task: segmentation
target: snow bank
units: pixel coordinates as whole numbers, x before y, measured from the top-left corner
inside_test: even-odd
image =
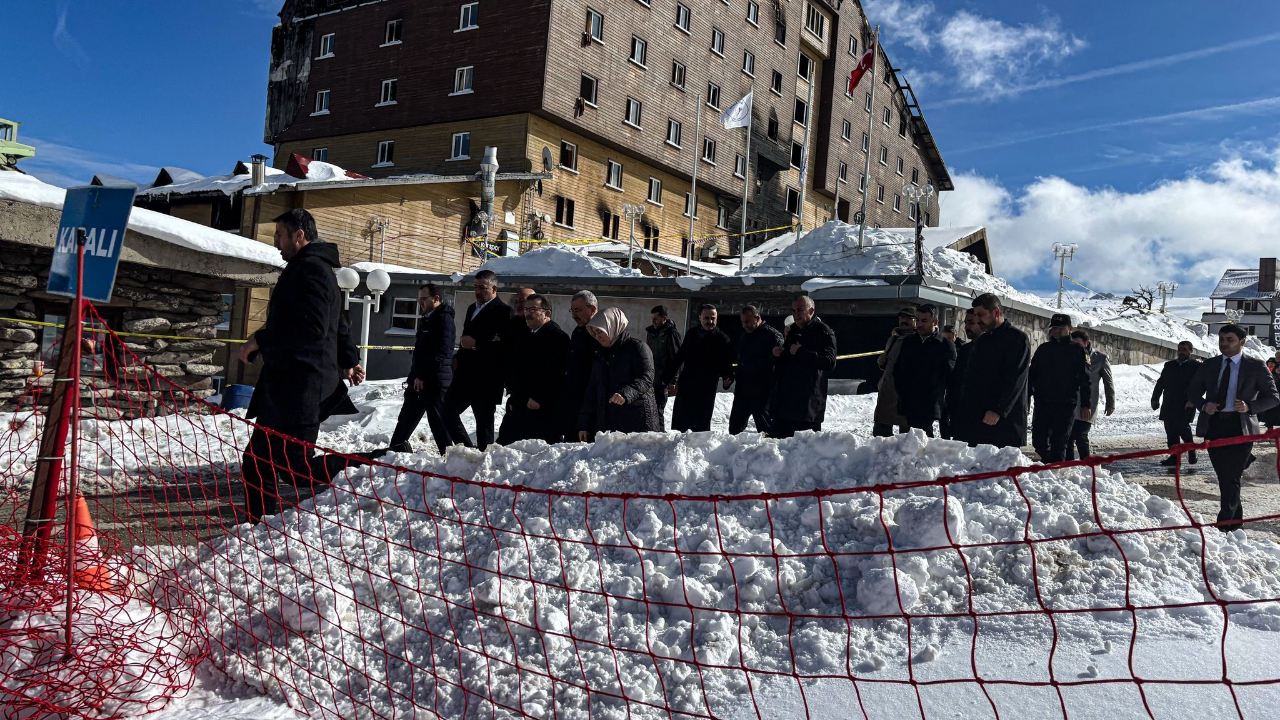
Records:
[[[1210,601],[1201,567],[1202,541],[1213,592],[1232,601],[1280,596],[1280,548],[1244,535],[1157,529],[1187,522],[1177,505],[1105,471],[1068,470],[986,481],[928,487],[769,501],[675,501],[630,499],[595,497],[591,501],[459,484],[367,467],[338,478],[333,490],[260,526],[242,528],[204,550],[184,578],[204,591],[217,662],[233,677],[322,716],[411,714],[414,701],[448,717],[491,717],[486,696],[540,718],[625,717],[627,704],[574,688],[586,679],[595,690],[689,713],[726,715],[750,692],[741,665],[763,672],[809,675],[902,671],[907,629],[899,614],[955,614],[956,620],[914,624],[913,646],[967,657],[973,634],[967,612],[1040,612],[1040,602],[1061,610]],[[604,435],[595,445],[524,442],[483,452],[456,448],[445,457],[391,456],[417,469],[504,485],[575,492],[710,495],[782,492],[805,488],[866,488],[1025,465],[1021,453],[908,435],[873,440],[829,431],[776,442],[753,435]],[[1143,611],[1143,637],[1219,637],[1221,612],[1214,607]],[[1044,649],[1050,644],[1050,627],[1018,615],[982,618],[983,639],[1010,639]],[[1232,626],[1280,630],[1280,606],[1262,603],[1232,608]],[[1106,613],[1059,616],[1060,632],[1076,622],[1117,623],[1127,639],[1128,618]],[[1092,494],[1107,529],[1154,529],[1146,533],[1054,540],[1096,531]],[[333,687],[335,657],[366,675]],[[301,686],[301,693],[281,686],[257,669],[263,663]],[[1030,503],[1029,537],[1039,539],[1035,569],[1025,541]],[[899,551],[896,570],[885,552],[891,540]],[[963,544],[971,579],[950,540]],[[848,709],[817,704],[820,715]],[[413,673],[410,661],[435,673]]]
[[[270,245],[135,206],[131,213],[128,226],[131,230],[182,247],[204,253],[235,258],[274,267],[284,267],[284,262],[278,251]],[[66,190],[42,182],[30,176],[12,172],[2,172],[0,176],[0,200],[9,200],[62,210]]]
[[[638,271],[630,271],[605,259],[590,257],[584,252],[568,246],[548,245],[514,257],[499,257],[488,260],[481,269],[491,270],[499,275],[565,277],[606,277],[639,276]]]

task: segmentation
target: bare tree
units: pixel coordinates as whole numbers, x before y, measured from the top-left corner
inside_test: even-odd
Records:
[[[1122,307],[1135,309],[1144,314],[1148,314],[1152,312],[1155,296],[1155,291],[1149,287],[1145,286],[1141,286],[1137,289],[1131,291],[1131,295],[1125,297],[1122,301]]]

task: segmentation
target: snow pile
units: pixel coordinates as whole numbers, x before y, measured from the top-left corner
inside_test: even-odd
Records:
[[[224,175],[216,175],[168,185],[140,190],[138,194],[156,197],[163,197],[189,195],[200,193],[217,192],[230,196],[250,186],[252,181],[251,175],[244,173],[232,173]],[[268,182],[277,181],[273,186],[278,187],[280,182],[297,181],[283,171],[268,165],[265,169],[265,176]]]
[[[1196,318],[1209,309],[1209,300],[1205,298],[1185,298],[1168,306],[1166,313],[1155,312],[1147,313],[1122,306],[1119,300],[1100,297],[1087,297],[1079,293],[1064,294],[1063,311],[1071,315],[1074,324],[1080,327],[1118,328],[1149,336],[1172,343],[1190,341],[1199,353],[1210,356],[1219,354],[1216,330]],[[1255,336],[1246,338],[1245,354],[1264,360],[1274,356],[1275,350]],[[1056,308],[1056,296],[1037,301],[1043,306]]]
[[[232,677],[323,717],[411,715],[414,703],[447,717],[509,716],[481,697],[541,718],[656,716],[644,703],[692,714],[725,716],[752,691],[742,667],[765,673],[899,678],[906,663],[907,630],[900,613],[955,615],[912,625],[915,666],[948,654],[968,659],[973,630],[967,613],[1029,613],[981,618],[982,642],[1004,640],[1044,650],[1052,639],[1040,602],[1057,610],[1211,602],[1206,580],[1218,596],[1236,600],[1280,597],[1280,547],[1234,534],[1158,529],[1188,522],[1177,505],[1103,470],[1078,469],[948,485],[948,498],[934,486],[764,501],[628,500],[562,496],[486,488],[379,468],[361,468],[336,479],[334,489],[257,527],[246,527],[204,549],[184,575],[207,599],[216,662]],[[508,486],[602,493],[730,495],[912,483],[1027,464],[1020,452],[924,438],[919,432],[881,440],[828,431],[776,442],[756,435],[604,435],[595,445],[524,442],[480,452],[456,448],[445,457],[391,456],[416,469]],[[1143,641],[1193,637],[1219,642],[1221,610],[1211,606],[1142,612]],[[1058,615],[1058,633],[1128,640],[1129,616],[1111,612]],[[1280,606],[1260,603],[1232,608],[1231,625],[1271,635],[1280,628]],[[1097,531],[1093,496],[1106,529],[1154,529],[1126,535],[1071,538]],[[1072,538],[1037,544],[1034,567],[1024,532],[1036,539]],[[847,710],[847,706],[809,706],[820,713]],[[951,541],[967,547],[967,570]],[[886,552],[892,540],[897,568]],[[971,678],[967,661],[956,671]]]
[[[514,257],[499,257],[488,260],[481,269],[494,271],[497,275],[563,277],[608,277],[639,276],[638,271],[630,271],[612,262],[599,258],[591,257],[584,252],[568,246],[548,245]]]
[[[134,231],[176,245],[203,253],[235,258],[273,267],[284,267],[284,262],[278,251],[270,245],[142,208],[133,208],[127,227]],[[0,176],[0,200],[9,200],[62,210],[66,189],[46,184],[30,176],[13,172],[2,172]]]

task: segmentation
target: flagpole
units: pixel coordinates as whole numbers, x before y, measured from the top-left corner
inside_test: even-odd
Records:
[[[839,169],[841,164],[837,156],[837,169],[835,185],[835,196],[834,215],[833,219],[838,222],[840,221],[839,216],[840,188],[842,180],[840,176]]]
[[[695,137],[693,166],[689,206],[689,223],[688,244],[686,262],[686,273],[691,275],[692,265],[692,258],[695,241],[694,236],[697,201],[696,193],[697,189],[698,165],[700,157],[700,125],[702,100],[699,92],[695,109]]]
[[[874,110],[876,85],[874,72],[878,54],[878,42],[879,24],[874,31],[872,40],[871,95],[871,108],[868,113],[867,145],[865,155],[864,172],[860,184],[862,188],[862,206],[858,245],[860,249],[865,247],[865,233],[867,225],[867,200],[870,190],[870,182],[869,178],[871,153],[873,145],[871,141],[874,129]]]
[[[749,190],[750,164],[750,156],[752,133],[753,107],[748,110],[748,124],[746,130],[746,140],[744,170],[744,186],[741,223],[741,230],[739,238],[739,261],[740,271],[744,270],[745,244]],[[749,93],[752,98],[752,107],[754,103],[754,78]]]
[[[804,221],[804,204],[806,196],[806,185],[809,137],[813,118],[812,105],[813,89],[815,69],[811,67],[810,75],[807,79],[808,86],[805,130],[803,138],[800,173],[800,185],[798,207],[798,216],[796,232],[797,240],[803,235]]]

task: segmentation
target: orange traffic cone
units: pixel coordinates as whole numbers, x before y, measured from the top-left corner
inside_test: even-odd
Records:
[[[105,593],[119,593],[119,587],[109,568],[101,564],[101,556],[95,527],[85,499],[82,495],[77,495],[74,510],[74,523],[75,563],[74,579],[78,588]]]

